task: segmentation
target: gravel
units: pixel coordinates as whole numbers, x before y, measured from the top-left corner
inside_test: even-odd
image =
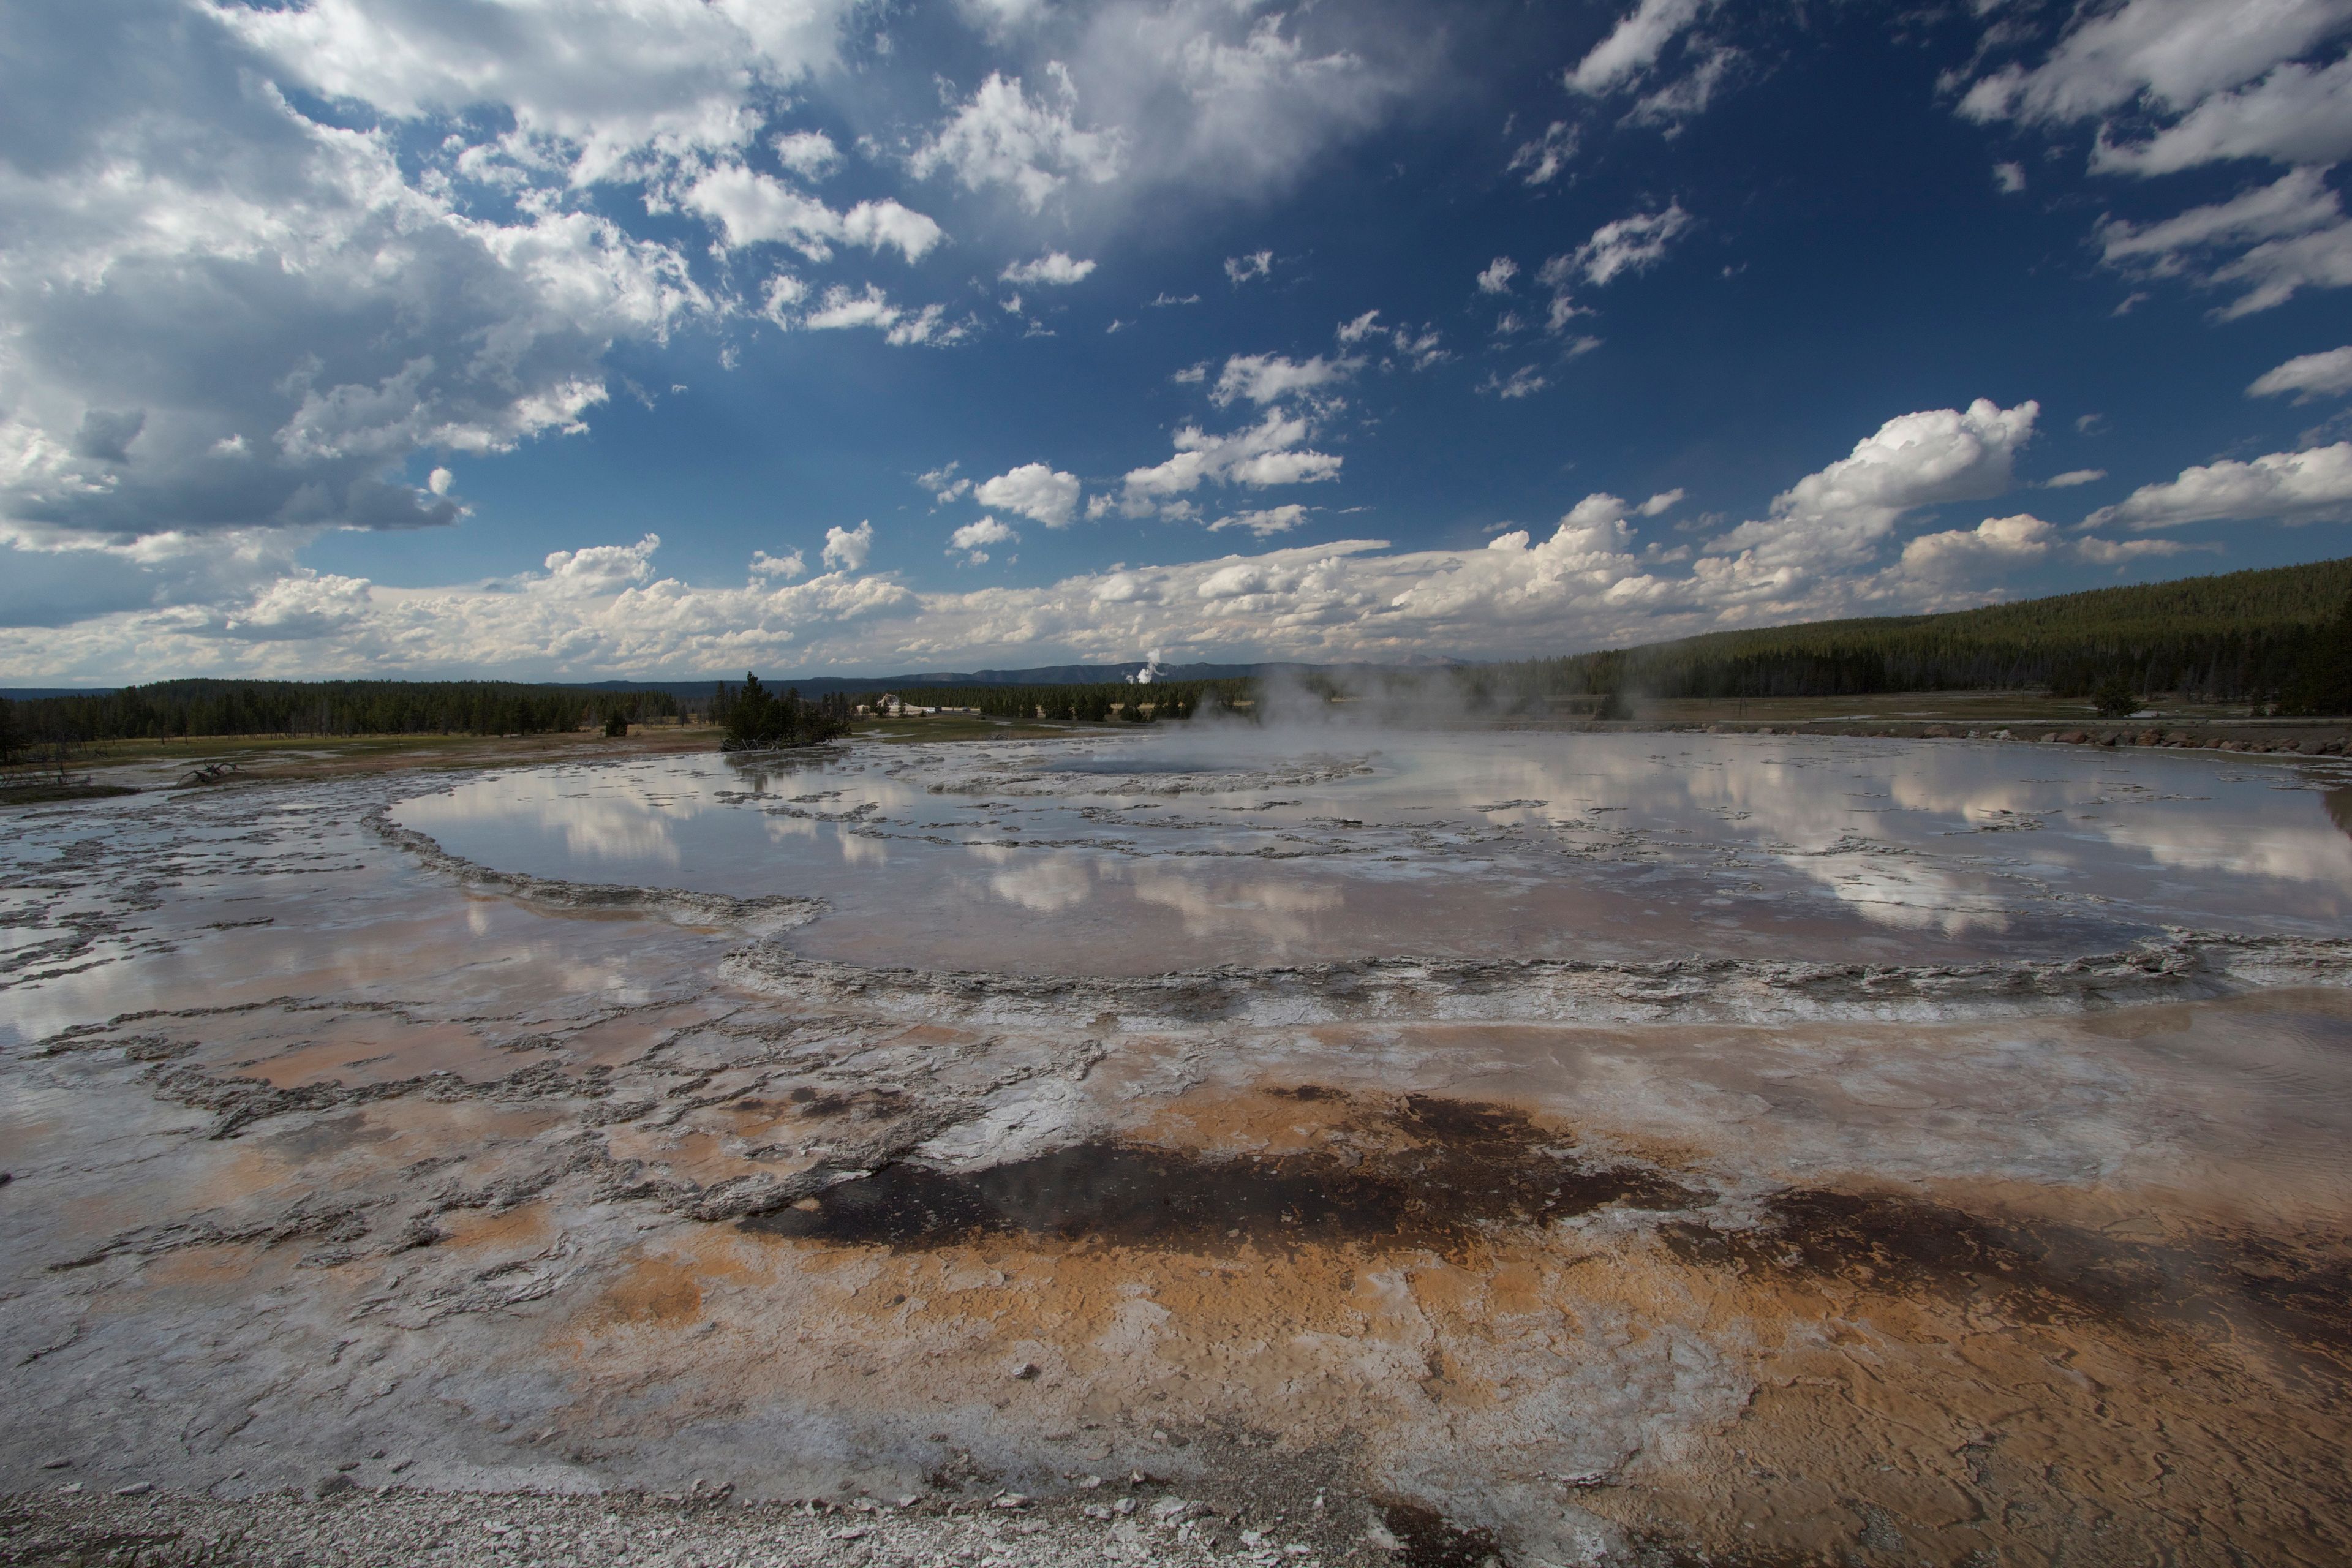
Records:
[[[1360,1502],[1297,1519],[1252,1518],[1244,1506],[1168,1495],[1134,1497],[1123,1479],[1070,1498],[857,1499],[844,1502],[754,1503],[730,1498],[723,1487],[679,1497],[437,1494],[394,1487],[363,1490],[339,1475],[321,1499],[286,1493],[230,1501],[160,1490],[135,1497],[56,1490],[0,1498],[0,1564],[127,1568],[333,1568],[428,1563],[451,1568],[506,1568],[538,1563],[580,1568],[782,1568],[805,1564],[920,1568],[1087,1568],[1101,1564],[1284,1564],[1309,1568],[1396,1561],[1398,1542]]]

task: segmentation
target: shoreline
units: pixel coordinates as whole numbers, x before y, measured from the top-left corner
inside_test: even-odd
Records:
[[[2352,756],[2352,719],[2271,717],[2209,711],[2152,711],[2122,720],[2047,710],[2056,705],[2036,698],[2008,704],[1993,694],[1891,694],[1872,706],[1891,710],[1925,704],[1946,711],[1822,713],[1819,709],[1854,706],[1831,698],[1677,702],[1664,711],[1620,721],[1563,717],[1466,717],[1404,728],[1547,733],[1707,734],[1731,736],[1965,741],[2182,750],[2312,758]],[[423,773],[631,760],[665,755],[718,753],[715,727],[647,726],[617,740],[586,732],[538,736],[210,737],[165,742],[113,742],[74,769],[80,778],[61,789],[29,768],[0,780],[0,809],[118,797],[121,795],[198,791],[397,772]],[[847,739],[869,744],[1128,736],[1154,732],[1159,725],[1030,723],[948,716],[870,723]],[[203,784],[181,783],[193,768],[219,761],[233,770]],[[1343,730],[1355,717],[1343,703],[1333,710]]]

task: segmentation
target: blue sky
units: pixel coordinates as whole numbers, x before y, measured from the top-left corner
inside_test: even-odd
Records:
[[[835,0],[100,0],[77,7],[7,4],[0,103],[0,684],[112,682],[198,673],[634,677],[1004,666],[1085,659],[1401,658],[1556,652],[1731,626],[1910,610],[2344,553],[2352,501],[2352,238],[2337,163],[2352,151],[2352,0],[1746,7],[1693,0],[1539,6],[965,0],[920,6]]]

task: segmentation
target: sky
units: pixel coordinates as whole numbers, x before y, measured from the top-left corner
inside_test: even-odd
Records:
[[[1286,0],[0,0],[0,685],[108,685],[194,675],[656,679],[1010,668],[1072,661],[1418,660],[1556,654],[1742,626],[1923,610],[2352,553],[2352,226],[2341,197],[2352,140],[2352,0],[1961,0],[1956,4]]]

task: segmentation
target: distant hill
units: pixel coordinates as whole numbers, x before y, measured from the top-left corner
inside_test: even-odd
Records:
[[[1621,691],[1654,697],[1832,696],[1908,690],[2044,689],[2077,696],[2116,680],[2139,692],[2170,692],[2213,700],[2289,700],[2336,651],[2352,596],[2352,558],[2092,591],[1936,615],[1850,619],[1712,634],[1655,644],[1480,668],[1459,678],[1495,699]]]
[[[263,734],[333,736],[423,733],[518,734],[563,731],[616,717],[629,723],[677,714],[677,700],[663,691],[608,692],[496,681],[291,681],[227,680],[205,678],[166,681],[105,691],[0,700],[0,758],[30,742]]]

